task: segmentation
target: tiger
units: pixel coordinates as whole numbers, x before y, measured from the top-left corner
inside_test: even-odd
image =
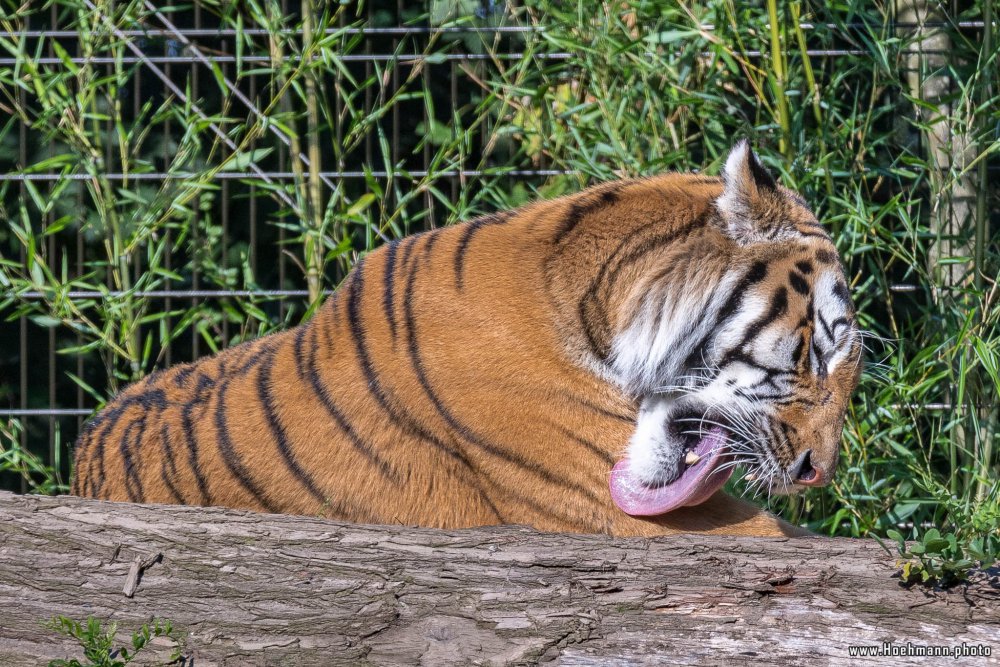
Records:
[[[518,523],[538,530],[646,537],[678,533],[789,536],[810,534],[722,488],[738,466],[757,493],[788,494],[830,483],[836,468],[845,415],[860,376],[862,348],[855,310],[837,248],[800,195],[776,182],[744,139],[729,151],[719,176],[674,172],[601,183],[575,193],[419,233],[381,246],[360,259],[325,303],[305,323],[230,348],[210,357],[161,370],[127,387],[86,425],[76,443],[72,494],[111,501],[218,506],[264,512],[310,515],[350,522],[452,529]]]

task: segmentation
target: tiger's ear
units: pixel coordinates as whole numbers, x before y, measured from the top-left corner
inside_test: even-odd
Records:
[[[732,148],[723,170],[724,191],[715,202],[725,234],[742,245],[774,239],[775,223],[781,219],[783,197],[775,181],[751,149],[748,141],[744,138]]]

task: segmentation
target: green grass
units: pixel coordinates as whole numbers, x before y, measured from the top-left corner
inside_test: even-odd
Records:
[[[235,54],[270,54],[273,61],[202,73],[201,112],[176,97],[147,102],[138,117],[123,113],[117,101],[133,80],[135,68],[37,64],[45,49],[18,37],[19,4],[6,0],[0,22],[0,51],[18,58],[19,67],[0,71],[0,104],[14,113],[0,128],[0,158],[12,164],[20,122],[37,141],[24,172],[87,173],[88,181],[59,181],[51,190],[0,183],[0,289],[0,311],[6,318],[30,317],[36,330],[55,329],[64,355],[83,355],[92,373],[71,379],[98,403],[163,362],[165,349],[194,334],[210,351],[305,319],[361,255],[387,239],[623,175],[697,169],[715,173],[734,139],[749,135],[769,168],[809,200],[842,249],[869,351],[865,376],[850,410],[839,473],[832,487],[768,503],[785,517],[828,535],[920,537],[930,527],[955,538],[953,561],[991,547],[999,507],[997,406],[1000,401],[1000,265],[994,233],[1000,203],[988,169],[1000,166],[996,38],[945,26],[952,43],[947,58],[924,57],[912,82],[903,66],[913,37],[891,27],[887,6],[866,2],[829,3],[768,0],[755,6],[723,0],[699,3],[530,1],[517,11],[476,18],[477,3],[435,0],[428,7],[435,25],[521,25],[539,30],[503,38],[487,33],[402,39],[396,52],[428,55],[420,65],[399,68],[399,86],[391,86],[391,63],[376,63],[369,73],[347,64],[345,56],[363,50],[363,39],[338,29],[369,24],[367,8],[318,5],[310,23],[314,37],[300,42],[278,30],[298,24],[269,0],[246,4],[240,13],[228,5],[203,4],[228,27],[267,26],[275,37],[236,35]],[[275,282],[252,262],[252,247],[221,242],[217,171],[266,164],[280,150],[303,153],[326,167],[391,172],[328,188],[300,161],[288,187],[248,178],[270,218],[267,242],[295,260],[290,284],[308,288],[309,302],[281,310],[257,298],[235,298],[162,309],[135,291],[190,286],[194,271],[205,286],[244,290]],[[129,54],[124,42],[96,26],[135,27],[145,12],[140,2],[117,2],[100,21],[76,0],[58,2],[90,54]],[[408,162],[389,148],[392,110],[425,114],[406,150],[427,160],[427,175],[407,175]],[[45,473],[54,461],[11,454],[16,421],[1,431],[7,465],[47,492],[59,488]],[[444,53],[521,53],[462,63],[461,101],[453,106],[439,76]],[[107,171],[147,172],[156,169],[166,135],[171,143],[166,169],[190,175],[165,182],[110,182]],[[72,276],[52,246],[68,245],[78,234],[87,239],[88,272]],[[234,100],[225,79],[237,82],[252,74],[262,78],[256,115]],[[941,127],[970,146],[944,145],[951,164],[942,164],[929,146]],[[926,100],[920,81],[942,74],[951,81],[944,96]],[[963,2],[961,15],[943,14],[947,22],[982,19],[985,2]],[[541,168],[576,172],[543,178],[504,178],[507,170]],[[459,168],[484,170],[452,193],[447,172]],[[124,292],[95,299],[68,299],[69,289]],[[373,24],[394,22],[380,3],[372,4]],[[949,227],[952,212],[964,205],[971,215]],[[44,293],[41,301],[17,297],[30,290]],[[808,49],[857,52],[817,56]],[[416,23],[427,20],[414,11],[401,19]],[[344,103],[339,114],[329,101],[335,94]],[[278,140],[275,128],[289,138],[289,149]],[[230,146],[209,125],[222,127]]]

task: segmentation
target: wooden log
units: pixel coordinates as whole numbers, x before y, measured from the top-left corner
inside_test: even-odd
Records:
[[[309,517],[260,514],[216,508],[124,504],[65,497],[21,496],[0,492],[0,665],[43,664],[51,658],[82,657],[78,646],[41,625],[55,615],[117,622],[122,637],[153,617],[171,620],[183,655],[195,665],[436,665],[553,663],[571,665],[682,664],[844,664],[851,645],[990,646],[995,657],[972,657],[968,664],[996,661],[999,655],[1000,587],[996,573],[979,573],[971,584],[943,592],[901,586],[893,559],[873,541],[818,538],[736,538],[687,535],[651,539],[614,539],[598,535],[548,534],[513,526],[449,531],[393,526],[352,525]],[[900,656],[868,661],[874,664],[929,664],[926,658]],[[161,639],[156,645],[157,657],[166,656],[171,646]]]

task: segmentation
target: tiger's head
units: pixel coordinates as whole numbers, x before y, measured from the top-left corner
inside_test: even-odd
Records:
[[[848,402],[860,376],[862,344],[846,280],[835,246],[801,197],[776,183],[744,141],[734,148],[726,161],[721,190],[682,242],[659,257],[657,266],[635,281],[631,295],[622,305],[621,327],[612,344],[611,363],[623,386],[642,398],[636,430],[629,444],[626,459],[614,468],[611,493],[620,507],[631,514],[651,515],[702,502],[722,486],[736,465],[743,465],[752,488],[776,495],[830,483],[837,465],[840,439]]]

